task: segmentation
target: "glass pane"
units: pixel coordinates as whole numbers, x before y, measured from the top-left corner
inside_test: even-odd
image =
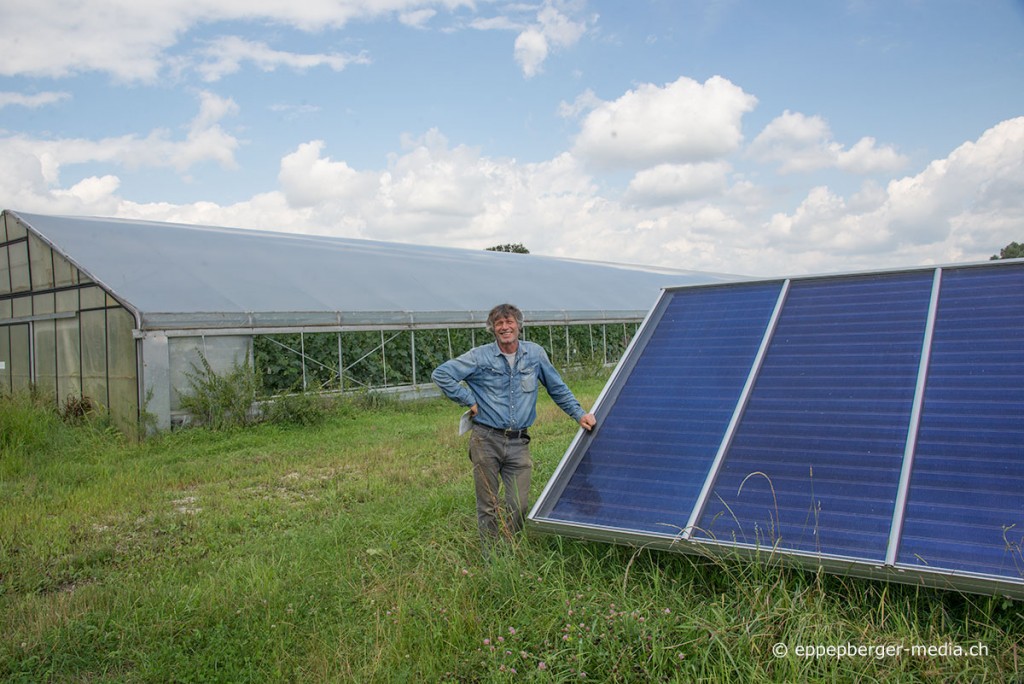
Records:
[[[81,363],[79,329],[78,318],[69,318],[55,320],[56,326],[57,354],[57,395],[59,402],[71,396],[77,398],[82,395],[81,378]]]
[[[106,303],[104,290],[96,286],[89,287],[83,287],[80,291],[80,305],[82,309],[99,308],[104,307]]]
[[[19,242],[8,246],[9,262],[11,282],[11,292],[22,292],[30,290],[28,263],[28,249],[27,242]]]
[[[56,287],[60,287],[70,285],[77,284],[77,269],[70,264],[65,258],[54,251],[53,256],[54,282]]]
[[[27,390],[31,383],[30,360],[29,329],[28,324],[10,326],[10,359],[9,370],[11,377],[13,391]]]
[[[16,318],[25,317],[30,317],[32,314],[32,299],[29,295],[12,300],[12,317]]]
[[[106,312],[102,310],[95,311],[85,311],[80,314],[81,329],[82,389],[83,395],[106,406],[110,403],[107,394],[106,328]]]
[[[21,223],[8,217],[7,222],[7,240],[15,240],[26,236],[27,232]]]
[[[12,308],[13,304],[11,300],[0,300],[0,321],[12,318]]]
[[[8,247],[4,246],[0,248],[0,294],[5,294],[11,292],[10,283],[10,269],[8,253]]]
[[[35,385],[40,392],[55,398],[57,389],[56,382],[57,371],[56,366],[56,342],[54,321],[36,321],[33,326],[34,336]]]
[[[132,335],[134,319],[126,310],[118,308],[107,311],[107,360],[109,372],[109,381],[110,413],[119,424],[126,426],[135,424],[138,416],[138,397],[136,343]]]
[[[33,234],[29,236],[29,250],[30,254],[32,283],[33,289],[42,289],[53,288],[54,278],[52,258],[52,250],[43,242]]]
[[[33,315],[42,315],[54,313],[55,307],[54,293],[45,293],[47,294],[35,295],[33,298]]]
[[[78,310],[79,300],[79,294],[77,289],[62,291],[55,293],[56,304],[55,308],[57,312],[74,312]]]

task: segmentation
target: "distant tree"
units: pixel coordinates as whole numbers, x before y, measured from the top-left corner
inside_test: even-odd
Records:
[[[486,248],[487,251],[506,252],[512,253],[529,254],[529,250],[521,243],[507,243]]]
[[[1000,254],[991,256],[990,260],[1020,258],[1024,258],[1024,245],[1017,242],[1011,242],[1005,247],[1001,249]]]

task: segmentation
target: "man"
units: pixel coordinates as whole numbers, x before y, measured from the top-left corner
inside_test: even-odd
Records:
[[[503,534],[511,535],[522,528],[528,501],[532,467],[528,430],[535,420],[538,384],[543,384],[551,397],[560,408],[589,432],[596,424],[595,415],[585,412],[551,363],[542,346],[518,339],[523,326],[523,313],[513,304],[500,304],[490,311],[486,324],[488,331],[494,334],[496,341],[475,348],[439,366],[431,377],[449,399],[469,408],[473,421],[469,450],[473,467],[479,532],[486,552],[494,540]],[[498,517],[498,498],[499,480],[503,487],[510,518],[503,526]]]

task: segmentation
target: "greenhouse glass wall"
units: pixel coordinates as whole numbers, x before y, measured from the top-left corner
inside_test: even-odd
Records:
[[[545,346],[554,363],[562,367],[616,362],[663,287],[733,280],[728,276],[675,269],[656,269],[515,254],[286,233],[105,218],[45,216],[7,210],[0,217],[0,393],[36,390],[60,404],[84,398],[107,409],[120,425],[133,425],[146,413],[162,429],[186,418],[180,401],[204,360],[219,374],[247,362],[259,371],[266,395],[298,391],[345,391],[384,388],[416,393],[430,389],[430,372],[441,362],[491,338],[483,326],[492,305],[510,300],[526,315],[525,337]]]

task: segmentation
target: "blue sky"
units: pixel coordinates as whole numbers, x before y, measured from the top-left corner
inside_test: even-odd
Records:
[[[0,8],[7,37],[0,45],[0,207],[31,212],[128,217],[477,248],[519,241],[538,254],[759,275],[779,275],[983,260],[1010,241],[1024,241],[1024,0],[861,0],[837,1],[544,0],[533,2],[390,0],[152,0],[142,3],[120,0],[7,0]]]

